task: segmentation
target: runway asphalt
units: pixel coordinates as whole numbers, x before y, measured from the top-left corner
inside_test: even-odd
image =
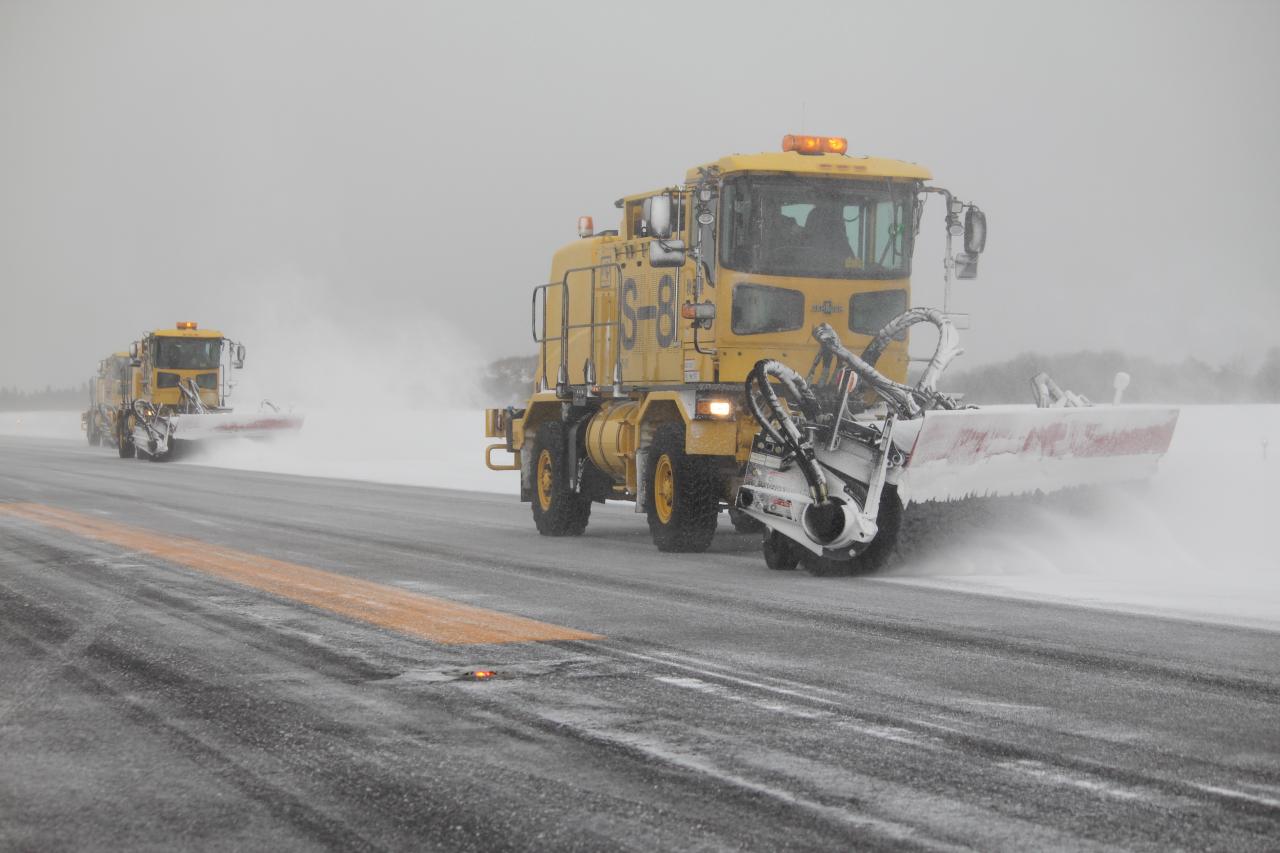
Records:
[[[113,451],[57,440],[0,438],[0,850],[520,850],[1179,849],[1276,850],[1280,836],[1280,633],[907,585],[876,577],[824,578],[766,569],[755,536],[736,534],[725,518],[709,554],[664,555],[652,548],[643,519],[624,505],[597,506],[583,538],[539,538],[526,505],[505,496],[120,460]]]

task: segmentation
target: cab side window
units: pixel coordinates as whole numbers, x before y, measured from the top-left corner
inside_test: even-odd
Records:
[[[641,198],[626,203],[625,209],[626,237],[630,239],[650,236],[648,225],[644,220],[643,205],[645,199]],[[686,195],[677,195],[674,200],[672,211],[672,232],[674,237],[681,237],[685,229],[686,219],[686,207],[690,200]]]
[[[625,208],[626,238],[631,239],[648,236],[647,227],[643,219],[643,199],[638,199],[627,202]]]

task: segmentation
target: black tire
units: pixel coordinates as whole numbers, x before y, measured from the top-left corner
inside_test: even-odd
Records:
[[[535,524],[540,534],[546,536],[577,536],[584,532],[588,524],[592,502],[583,495],[572,492],[569,487],[567,442],[563,423],[549,421],[538,428],[533,447],[534,475],[532,509]]]
[[[769,569],[779,571],[790,571],[796,569],[804,549],[794,543],[787,537],[775,531],[770,531],[763,536],[762,549],[766,565]]]
[[[886,486],[882,494],[877,519],[878,532],[871,542],[856,556],[856,564],[858,572],[874,572],[884,567],[895,552],[902,526],[904,508],[895,488]]]
[[[730,508],[728,511],[729,518],[734,528],[737,532],[746,534],[751,533],[761,533],[766,529],[764,524],[755,518],[736,508]]]
[[[708,548],[715,533],[719,511],[719,477],[710,457],[685,454],[685,431],[682,424],[668,423],[659,427],[648,453],[644,474],[646,486],[646,511],[652,539],[659,550],[665,552],[700,553]],[[659,470],[664,481],[662,497],[657,494]]]
[[[119,458],[130,458],[136,456],[132,435],[128,431],[129,418],[125,417],[120,417],[117,438],[117,447]]]

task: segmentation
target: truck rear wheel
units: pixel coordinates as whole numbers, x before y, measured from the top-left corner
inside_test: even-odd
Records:
[[[581,536],[587,526],[591,509],[590,499],[569,489],[568,457],[563,424],[559,422],[547,422],[538,427],[534,443],[534,483],[532,507],[535,524],[540,534],[547,536]]]
[[[645,475],[647,487],[646,511],[651,535],[656,546],[662,552],[703,552],[709,547],[715,532],[719,510],[718,478],[709,458],[685,454],[685,431],[681,424],[669,423],[659,427],[649,451]]]

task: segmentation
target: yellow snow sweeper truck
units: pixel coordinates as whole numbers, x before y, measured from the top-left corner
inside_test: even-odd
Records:
[[[115,443],[121,456],[167,461],[179,451],[200,442],[232,437],[261,438],[301,429],[303,417],[286,412],[264,400],[255,414],[240,414],[227,406],[232,387],[231,372],[243,368],[246,348],[217,331],[200,329],[195,321],[181,321],[174,328],[151,330],[129,348],[129,375],[115,418]]]
[[[98,370],[90,382],[90,399],[88,409],[81,415],[82,427],[91,446],[106,445],[114,446],[117,438],[116,419],[123,402],[132,374],[131,360],[127,352],[117,352],[100,361]]]
[[[948,307],[953,280],[973,278],[986,241],[986,217],[978,207],[931,183],[930,171],[914,163],[849,154],[843,137],[785,136],[781,151],[730,156],[688,169],[683,184],[623,197],[618,228],[595,232],[589,217],[578,220],[579,239],[554,253],[549,280],[532,288],[530,322],[539,353],[535,387],[524,406],[486,410],[487,466],[520,472],[522,499],[531,503],[537,531],[552,537],[584,533],[594,501],[632,500],[660,550],[694,552],[708,548],[721,510],[728,509],[736,527],[762,530],[764,558],[771,568],[831,573],[879,566],[895,545],[905,508],[912,503],[1033,492],[1147,477],[1170,442],[1178,411],[1162,407],[1094,406],[1042,376],[1033,383],[1037,405],[974,408],[937,389],[938,378],[961,349]],[[913,246],[930,197],[937,197],[945,217],[944,310],[910,307]],[[937,345],[908,380],[910,329],[921,323],[936,327]]]

